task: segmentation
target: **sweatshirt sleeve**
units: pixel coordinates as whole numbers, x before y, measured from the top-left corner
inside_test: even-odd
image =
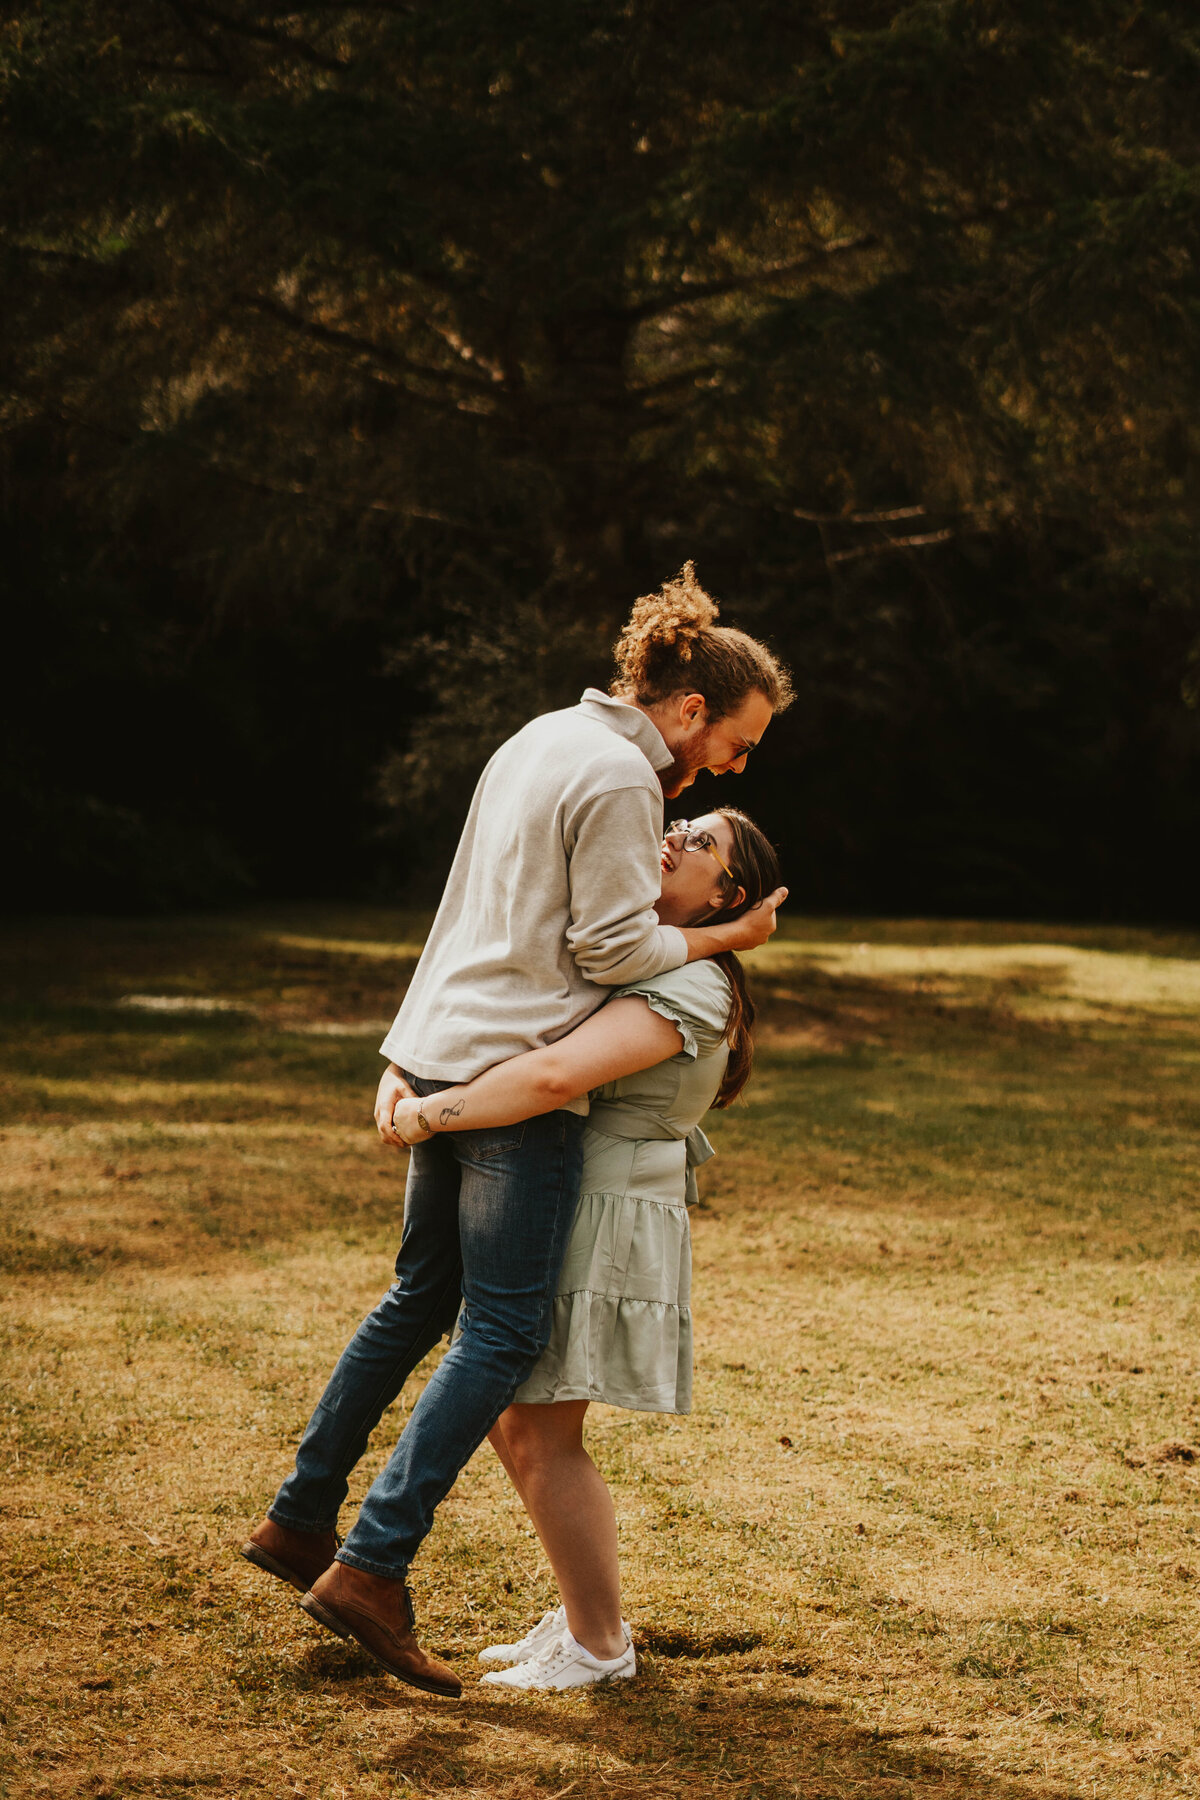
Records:
[[[574,843],[568,845],[570,901],[567,945],[580,971],[588,980],[608,987],[649,978],[687,962],[687,943],[678,928],[660,925],[653,908],[660,891],[661,808],[653,794],[639,786],[611,790],[589,799],[574,820]]]

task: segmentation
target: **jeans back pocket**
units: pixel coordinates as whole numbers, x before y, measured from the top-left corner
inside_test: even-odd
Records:
[[[525,1133],[525,1121],[511,1125],[471,1130],[456,1135],[460,1155],[466,1160],[478,1163],[490,1163],[521,1148]]]

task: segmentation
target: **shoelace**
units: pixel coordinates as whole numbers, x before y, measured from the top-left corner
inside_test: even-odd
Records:
[[[554,1647],[535,1659],[536,1666],[551,1672],[555,1666],[567,1661],[589,1659],[594,1663],[602,1663],[605,1659],[596,1658],[577,1642],[569,1645],[563,1637]],[[623,1661],[623,1656],[606,1660],[612,1662]],[[589,1666],[588,1661],[584,1660],[584,1667]]]
[[[531,1674],[535,1671],[542,1674],[552,1674],[567,1662],[574,1659],[574,1653],[564,1642],[560,1641],[551,1647],[549,1646],[526,1666]]]
[[[565,1617],[560,1621],[559,1615],[560,1609],[547,1611],[539,1621],[520,1642],[519,1647],[530,1646],[548,1637],[552,1630],[565,1624]]]

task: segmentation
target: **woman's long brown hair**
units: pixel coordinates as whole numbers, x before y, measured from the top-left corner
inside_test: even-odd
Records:
[[[719,807],[714,810],[729,822],[734,839],[728,860],[737,885],[746,890],[744,899],[703,920],[705,926],[735,920],[757,905],[782,882],[781,871],[776,852],[759,827],[746,814],[732,807]],[[747,989],[744,971],[737,955],[730,950],[712,959],[726,972],[732,995],[727,1033],[729,1055],[724,1077],[713,1103],[715,1108],[726,1108],[741,1092],[749,1077],[752,1067],[755,1008]]]

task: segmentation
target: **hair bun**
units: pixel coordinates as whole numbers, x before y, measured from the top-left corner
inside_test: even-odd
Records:
[[[647,709],[676,694],[699,693],[704,699],[707,720],[723,717],[736,710],[751,691],[762,693],[774,711],[784,708],[793,697],[789,674],[766,647],[739,630],[717,624],[719,606],[697,581],[691,560],[655,594],[639,598],[614,649],[616,670],[611,692]]]
[[[682,662],[690,659],[692,643],[701,633],[715,624],[719,613],[719,606],[697,581],[693,562],[688,559],[677,576],[664,583],[658,593],[641,597],[636,602],[616,648],[618,664],[633,674],[643,671],[656,650],[673,651]]]

